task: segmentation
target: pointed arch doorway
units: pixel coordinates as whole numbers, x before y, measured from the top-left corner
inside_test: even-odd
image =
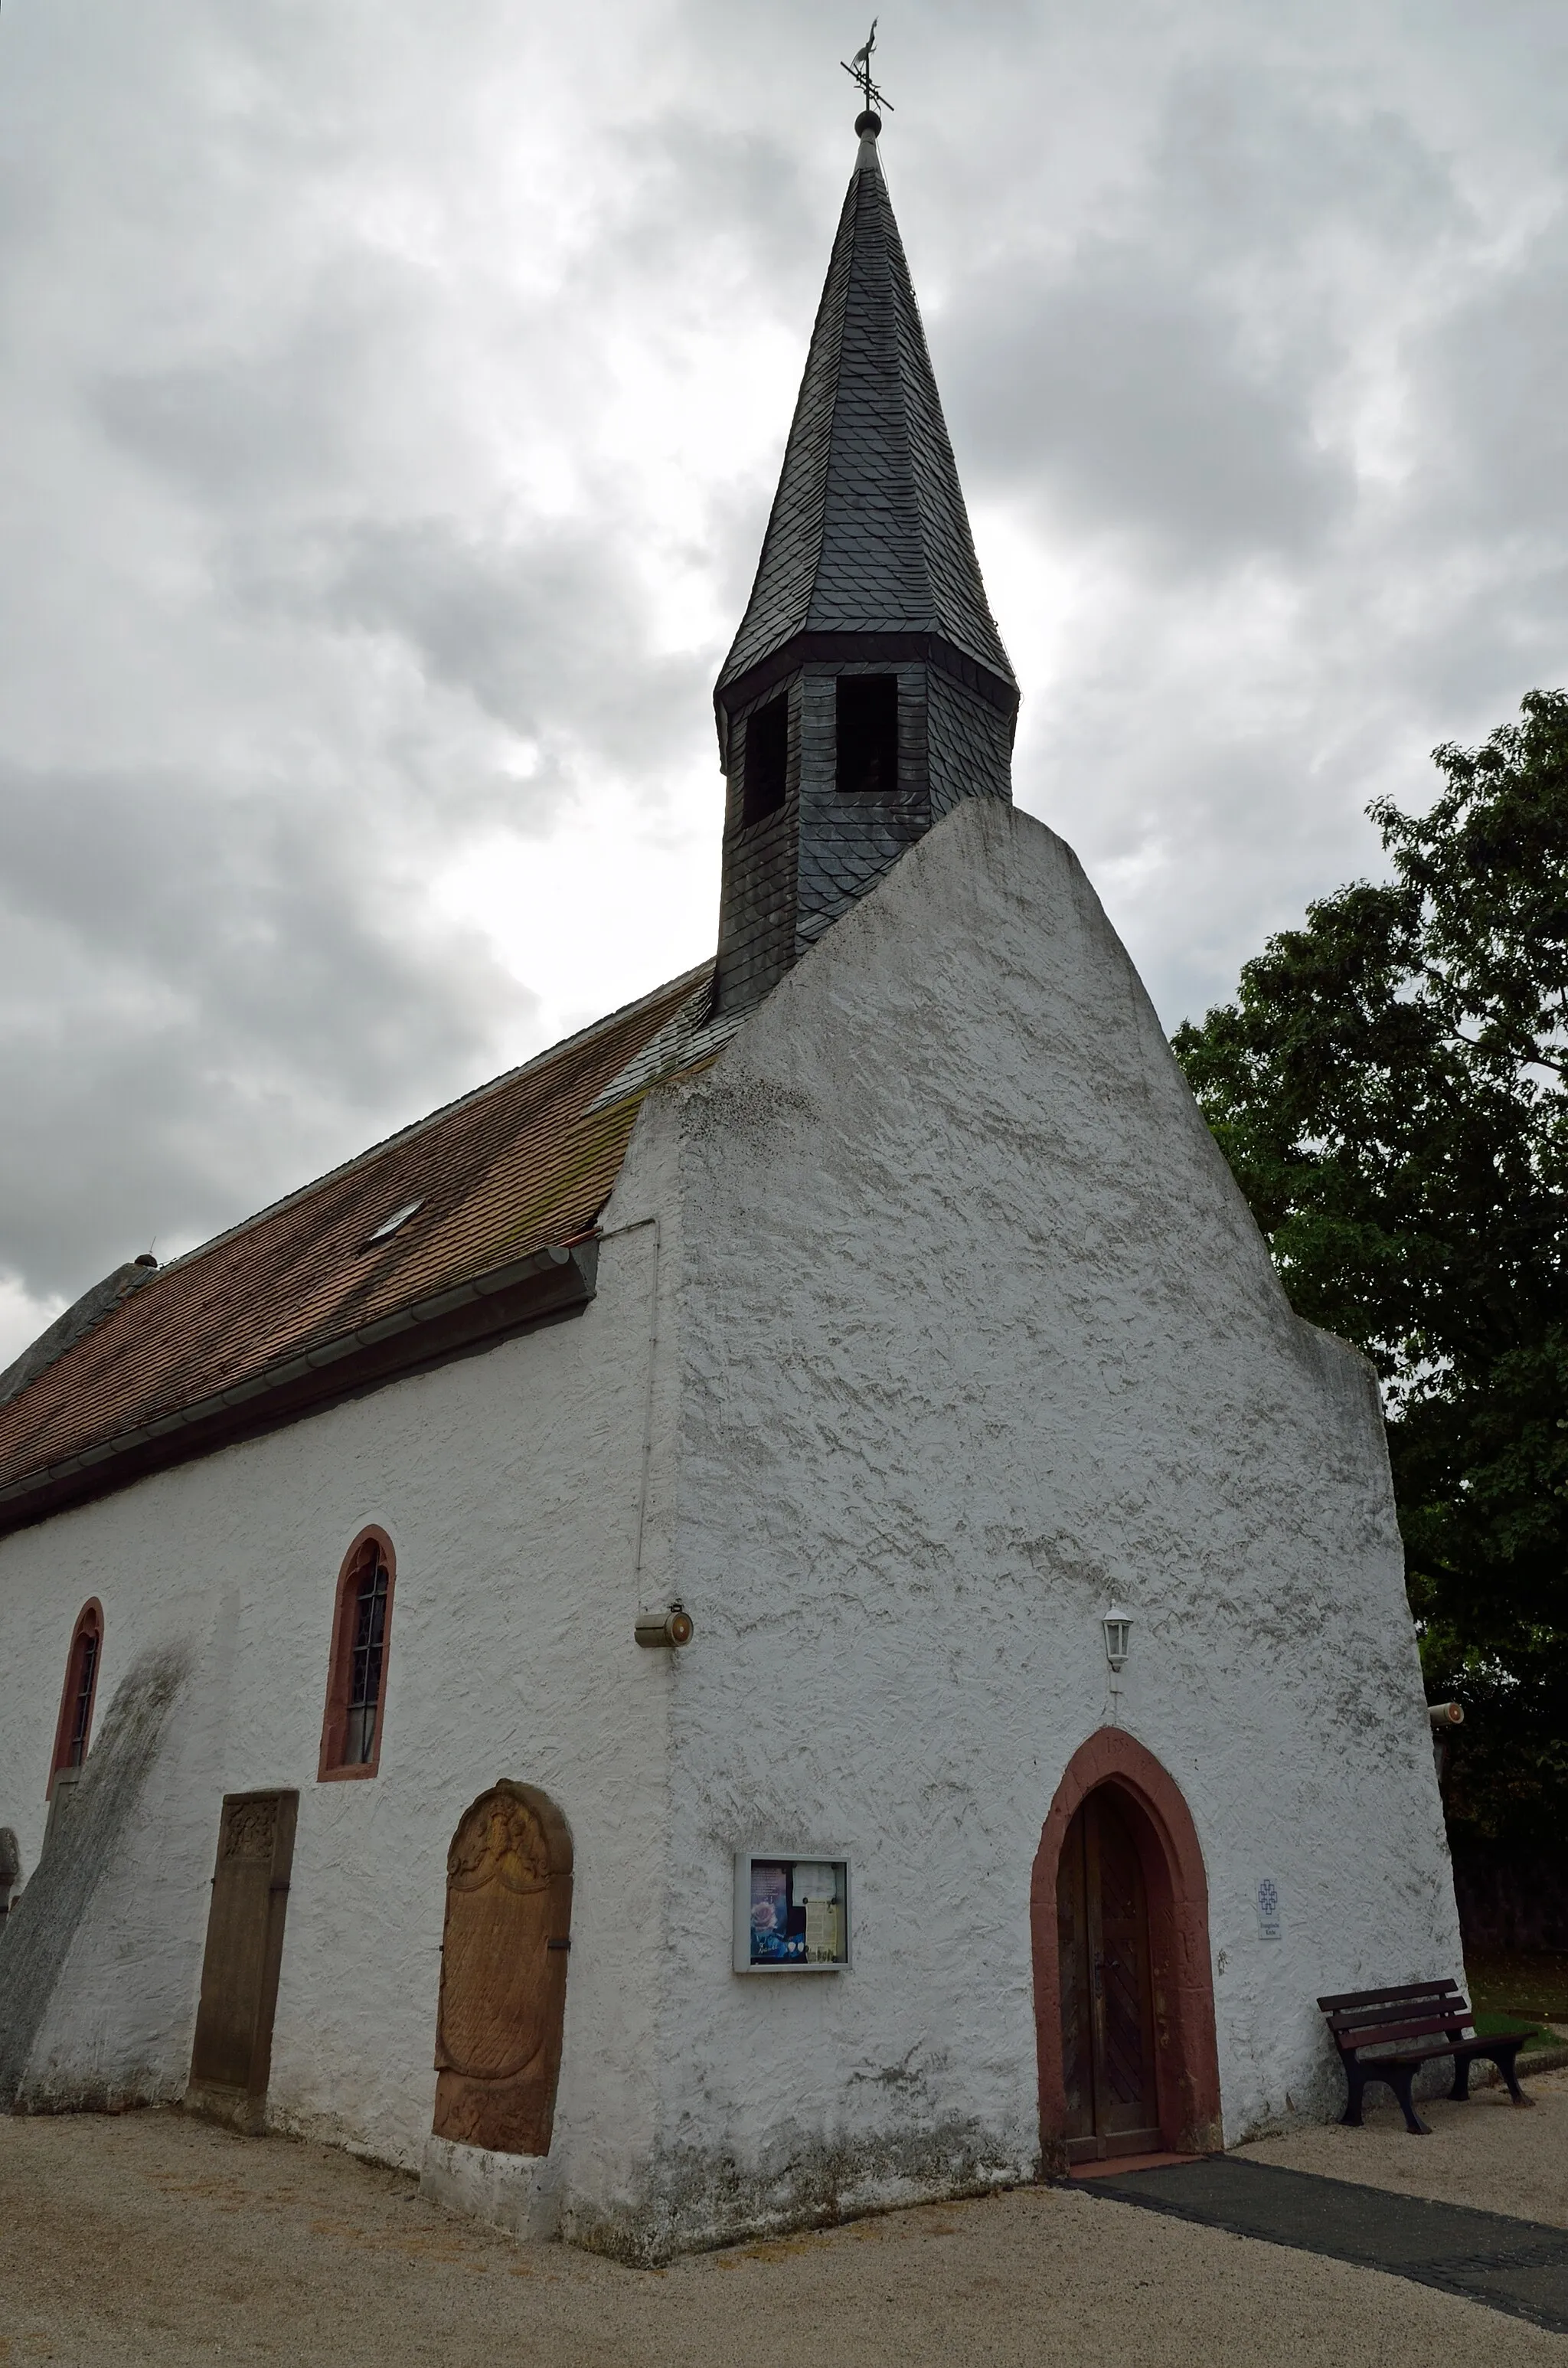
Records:
[[[1222,2144],[1204,1866],[1195,1827],[1178,1787],[1151,1753],[1123,1730],[1103,1728],[1080,1748],[1065,1770],[1043,1828],[1030,1887],[1042,2160],[1047,2170],[1123,2153],[1210,2151]]]
[[[1069,2161],[1159,2150],[1162,2144],[1155,2080],[1147,1897],[1135,1838],[1117,1802],[1115,1788],[1106,1784],[1089,1794],[1071,1820],[1059,1860],[1056,1884],[1065,2146]]]

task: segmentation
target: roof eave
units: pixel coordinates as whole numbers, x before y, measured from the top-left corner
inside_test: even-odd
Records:
[[[0,1536],[28,1527],[76,1505],[116,1492],[136,1479],[301,1420],[346,1401],[583,1311],[597,1290],[597,1237],[551,1245],[394,1311],[357,1331],[322,1341],[226,1389],[0,1485]]]

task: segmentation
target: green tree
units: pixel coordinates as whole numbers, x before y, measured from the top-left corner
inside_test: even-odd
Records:
[[[1529,694],[1519,717],[1476,749],[1438,748],[1442,791],[1426,814],[1408,815],[1384,800],[1369,809],[1392,864],[1387,882],[1355,882],[1309,908],[1304,927],[1276,935],[1243,972],[1236,999],[1177,1031],[1174,1047],[1265,1235],[1298,1312],[1364,1349],[1382,1380],[1410,1591],[1431,1697],[1459,1697],[1471,1716],[1449,1795],[1455,1837],[1556,1840],[1568,1831],[1568,692]]]

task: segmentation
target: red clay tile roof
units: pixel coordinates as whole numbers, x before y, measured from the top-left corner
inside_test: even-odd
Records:
[[[593,1106],[711,974],[707,968],[689,973],[425,1120],[154,1274],[0,1410],[0,1487],[11,1495],[66,1463],[239,1386],[472,1281],[584,1235],[594,1224],[616,1181],[648,1080],[603,1109]],[[366,1247],[372,1231],[408,1201],[419,1210],[383,1243]]]

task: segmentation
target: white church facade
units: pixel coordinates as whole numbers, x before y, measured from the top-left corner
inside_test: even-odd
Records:
[[[417,2169],[445,2201],[643,2262],[744,2234],[1029,2180],[1096,2156],[1209,2149],[1344,2100],[1317,1995],[1463,1970],[1376,1383],[1359,1355],[1297,1319],[1134,971],[1069,848],[1010,802],[1015,685],[984,592],[868,117],[752,599],[716,695],[728,790],[719,958],[176,1261],[110,1276],[0,1381],[0,2103],[32,2112],[177,2101]]]

